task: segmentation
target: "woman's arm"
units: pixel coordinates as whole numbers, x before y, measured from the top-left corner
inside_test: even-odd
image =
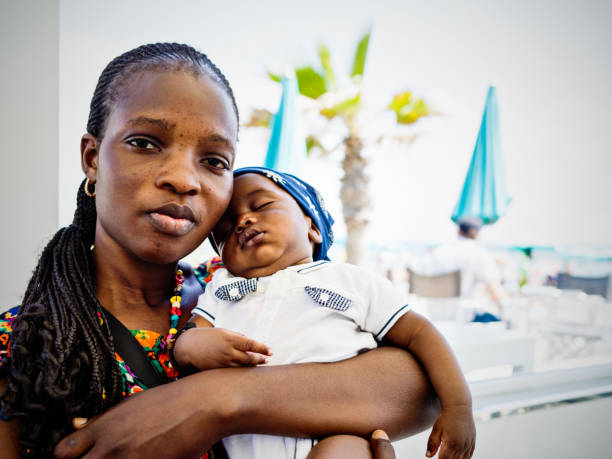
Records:
[[[114,455],[146,457],[195,457],[221,438],[236,433],[263,433],[281,435],[314,437],[340,433],[347,433],[367,436],[378,427],[384,429],[393,437],[407,436],[423,430],[432,424],[439,411],[439,405],[431,387],[420,366],[409,353],[395,348],[380,348],[341,362],[322,364],[307,364],[270,367],[219,369],[202,372],[164,386],[153,388],[122,403],[63,440],[56,449],[56,458],[75,458],[89,450],[88,458],[108,457]]]
[[[20,449],[18,440],[19,432],[19,425],[17,420],[5,421],[0,420],[0,452],[2,452],[2,458],[9,459],[18,459],[20,455]],[[5,390],[6,380],[0,380],[0,394]]]

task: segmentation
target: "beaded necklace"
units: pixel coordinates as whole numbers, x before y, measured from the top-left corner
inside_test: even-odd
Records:
[[[170,311],[170,326],[167,338],[166,343],[173,342],[175,337],[177,333],[177,329],[179,320],[181,313],[181,299],[182,299],[180,295],[182,288],[184,280],[183,272],[181,269],[177,269],[175,276],[175,287],[173,296],[170,299],[171,308]]]

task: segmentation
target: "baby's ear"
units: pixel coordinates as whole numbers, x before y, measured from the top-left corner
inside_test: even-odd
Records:
[[[310,241],[315,244],[319,244],[322,242],[322,238],[321,234],[319,230],[312,219],[309,217],[307,217],[307,221],[309,221],[310,225],[308,232],[308,236]]]

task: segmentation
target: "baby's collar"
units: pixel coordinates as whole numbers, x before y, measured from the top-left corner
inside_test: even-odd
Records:
[[[215,290],[214,294],[219,300],[234,302],[238,301],[248,294],[258,291],[262,291],[259,278],[245,278],[233,276],[228,272],[228,277],[222,281],[220,285]],[[321,268],[330,262],[322,259],[319,261],[296,265],[285,268],[285,270],[289,270],[298,273],[305,274]]]

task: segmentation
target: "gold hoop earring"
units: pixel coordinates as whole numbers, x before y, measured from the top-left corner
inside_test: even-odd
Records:
[[[84,184],[84,191],[86,195],[90,197],[94,197],[96,195],[95,184],[96,183],[91,183],[89,178],[86,178],[86,180]],[[89,187],[91,184],[94,188],[94,191],[92,192],[89,191]]]

